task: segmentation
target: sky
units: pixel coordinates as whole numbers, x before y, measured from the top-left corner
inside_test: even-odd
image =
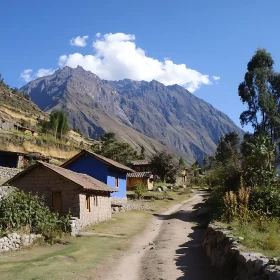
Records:
[[[276,71],[280,71],[280,36],[278,36],[280,23],[280,0],[237,0],[233,1],[215,0],[210,1],[202,0],[175,0],[171,1],[163,0],[105,0],[101,1],[87,0],[25,0],[5,0],[1,5],[0,27],[1,31],[0,60],[0,71],[6,83],[13,87],[20,87],[30,80],[53,73],[57,69],[67,65],[73,67],[79,65],[105,79],[116,80],[125,78],[150,81],[154,79],[166,84],[179,84],[228,115],[240,127],[239,115],[246,107],[240,100],[238,94],[238,86],[243,80],[248,62],[259,47],[268,49],[274,59]]]

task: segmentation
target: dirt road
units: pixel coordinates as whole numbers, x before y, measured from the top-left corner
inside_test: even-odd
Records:
[[[161,215],[156,215],[151,223],[144,233],[136,237],[130,250],[118,260],[118,265],[101,277],[100,279],[109,280],[154,280],[195,279],[204,280],[220,279],[214,270],[210,267],[210,263],[206,257],[200,244],[205,230],[197,228],[194,223],[196,216],[194,206],[204,201],[202,193],[197,193],[188,201],[180,205],[176,205]]]

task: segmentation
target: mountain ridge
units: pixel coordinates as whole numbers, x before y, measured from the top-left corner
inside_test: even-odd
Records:
[[[231,131],[236,131],[241,135],[242,131],[228,116],[208,103],[197,97],[178,85],[165,86],[157,81],[135,81],[127,79],[116,81],[109,81],[103,80],[89,71],[85,71],[82,67],[73,68],[65,67],[58,70],[52,75],[36,79],[20,89],[27,92],[33,101],[44,111],[59,109],[66,111],[70,124],[75,128],[80,128],[85,135],[96,138],[105,131],[114,131],[120,140],[128,142],[138,149],[142,145],[147,149],[150,155],[155,150],[162,150],[165,146],[173,152],[185,158],[189,163],[197,159],[202,161],[203,156],[214,153],[218,139],[224,134]]]

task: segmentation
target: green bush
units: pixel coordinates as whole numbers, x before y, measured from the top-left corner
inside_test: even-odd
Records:
[[[146,186],[142,183],[139,182],[137,183],[136,184],[134,191],[135,194],[137,199],[139,199],[143,198],[144,194],[146,190]]]
[[[274,216],[280,217],[280,193],[278,189],[276,187],[272,186],[269,186],[265,187],[257,187],[253,188],[251,194],[249,202],[249,208],[255,210],[260,210],[260,211],[269,215]]]
[[[63,232],[67,232],[70,231],[70,215],[63,217],[59,217],[58,213],[54,213],[44,204],[43,199],[36,195],[35,196],[30,193],[27,194],[22,191],[15,190],[5,197],[0,201],[0,229],[3,235],[8,232],[20,230],[24,227],[28,227],[32,233],[42,234],[48,242],[53,243],[54,239],[61,236]]]

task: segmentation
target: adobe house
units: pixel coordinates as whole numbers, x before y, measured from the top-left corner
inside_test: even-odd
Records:
[[[118,191],[118,192],[111,193],[112,204],[119,204],[127,202],[126,189],[126,175],[135,171],[122,164],[115,161],[94,153],[90,151],[83,149],[82,151],[68,161],[61,165],[61,167],[71,170],[75,172],[82,173],[86,174],[106,184],[114,189]]]
[[[146,186],[148,190],[153,190],[153,176],[151,172],[135,172],[133,173],[128,173],[127,176],[127,190],[133,190],[135,187],[137,183],[142,183]]]
[[[152,172],[152,166],[150,161],[148,160],[135,160],[137,161],[132,161],[131,164],[131,168],[137,172]]]
[[[111,218],[111,206],[110,193],[116,192],[116,190],[111,188],[105,184],[85,174],[81,174],[47,163],[37,161],[36,163],[18,174],[5,183],[17,188],[26,192],[38,193],[39,196],[43,196],[46,204],[50,209],[63,215],[70,213],[75,221],[75,227],[73,231],[77,232],[86,225],[106,220]]]
[[[45,162],[49,162],[49,158],[47,158],[36,153],[29,153],[31,154],[26,153],[16,152],[6,151],[0,150],[0,166],[4,167],[15,168],[23,168],[29,164],[33,160],[41,160]]]

